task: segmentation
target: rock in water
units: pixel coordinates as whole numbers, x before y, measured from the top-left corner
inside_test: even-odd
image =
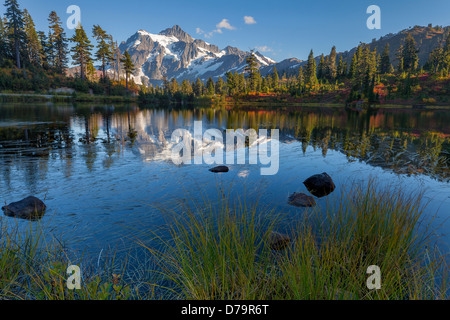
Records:
[[[229,172],[229,168],[225,166],[220,166],[216,167],[208,170],[214,173],[224,173]]]
[[[291,205],[299,207],[312,207],[316,206],[316,203],[314,198],[303,193],[294,193],[289,197],[288,202]]]
[[[277,232],[272,232],[269,236],[269,242],[271,250],[275,250],[279,251],[284,249],[288,246],[291,241],[290,237],[286,235],[281,234]]]
[[[315,196],[320,198],[328,195],[334,191],[335,189],[335,185],[331,177],[326,173],[322,173],[322,174],[312,176],[305,181],[304,184],[311,193]]]
[[[46,206],[41,200],[35,197],[31,196],[29,197],[17,202],[14,202],[2,208],[6,216],[19,218],[22,219],[36,220],[41,218],[45,212]]]

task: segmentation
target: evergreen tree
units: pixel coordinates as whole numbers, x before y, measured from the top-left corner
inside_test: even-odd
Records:
[[[93,30],[93,34],[96,39],[97,43],[97,51],[95,55],[96,59],[101,62],[102,72],[103,79],[106,79],[106,68],[113,58],[113,54],[110,43],[108,41],[110,37],[99,25],[94,25]]]
[[[207,95],[209,95],[211,96],[215,94],[215,84],[212,78],[210,77],[209,77],[206,84],[207,91]]]
[[[396,56],[398,60],[397,71],[400,73],[404,71],[404,49],[403,45],[400,45],[399,49],[397,51]]]
[[[186,95],[188,95],[192,94],[192,87],[189,81],[190,80],[184,79],[181,84],[181,92]]]
[[[122,64],[124,72],[125,70],[126,86],[127,92],[129,91],[128,84],[129,77],[134,71],[135,67],[131,59],[131,57],[127,50],[126,52],[125,50],[124,56],[120,61]]]
[[[380,73],[383,74],[389,73],[391,65],[390,58],[390,48],[389,43],[387,43],[384,49],[381,57],[380,66]]]
[[[14,51],[16,63],[17,68],[21,69],[21,57],[20,53],[22,49],[26,37],[23,31],[24,24],[23,21],[23,13],[20,9],[17,0],[6,0],[5,3],[6,11],[5,16],[7,19],[7,27],[10,31],[9,36],[10,40],[14,45]]]
[[[26,46],[27,58],[29,62],[35,65],[42,65],[40,60],[41,56],[41,43],[37,34],[33,20],[30,15],[25,8],[23,12],[24,24],[24,30],[26,37],[27,41],[26,42]]]
[[[165,95],[171,94],[170,93],[170,82],[166,75],[164,75],[162,81],[163,87],[163,91]]]
[[[317,73],[317,77],[319,80],[323,80],[325,77],[326,69],[326,65],[324,57],[324,54],[322,54],[319,61],[318,69]]]
[[[261,84],[261,92],[267,93],[269,89],[269,86],[267,77],[262,77]]]
[[[51,65],[55,68],[58,73],[63,73],[67,65],[68,61],[67,57],[68,53],[68,41],[65,34],[60,17],[59,17],[54,10],[50,14],[48,19],[50,28],[48,40],[49,44],[49,54],[48,54]]]
[[[272,80],[272,85],[271,87],[275,90],[277,90],[279,85],[279,76],[276,68],[274,65],[273,69]]]
[[[236,80],[232,72],[228,71],[226,74],[226,83],[228,94],[232,96],[233,95],[237,92],[236,91],[237,85]]]
[[[343,57],[341,54],[340,56],[337,68],[337,78],[339,79],[343,79],[341,78],[345,77],[345,73],[346,73],[344,69],[344,64]]]
[[[357,90],[367,90],[367,84],[370,83],[370,79],[377,73],[377,55],[376,50],[371,51],[369,45],[361,43],[358,47],[352,59],[350,70],[350,74],[352,82],[352,86]]]
[[[94,81],[96,73],[96,70],[93,63],[93,60],[92,60],[88,62],[86,69],[87,78],[92,81]]]
[[[358,69],[360,57],[362,56],[362,48],[360,44],[357,48],[355,53],[352,58],[349,71],[349,77],[353,79],[352,80],[358,75]]]
[[[304,83],[304,76],[303,67],[299,67],[297,78],[297,81],[298,85],[300,88],[303,87]]]
[[[3,64],[5,60],[9,58],[10,54],[9,55],[8,44],[8,34],[6,26],[7,25],[7,21],[3,18],[0,17],[0,64]]]
[[[327,67],[327,74],[330,81],[334,81],[335,80],[337,76],[336,61],[337,55],[335,46],[333,46],[328,60]]]
[[[309,84],[310,89],[311,89],[319,84],[318,83],[316,72],[316,62],[314,58],[313,50],[311,50],[308,59],[305,72],[305,81],[308,86]]]
[[[344,61],[344,66],[342,72],[343,72],[342,74],[343,78],[346,78],[348,75],[348,62],[346,61]]]
[[[223,94],[224,82],[222,78],[223,77],[219,77],[219,78],[215,85],[215,93],[221,95]]]
[[[442,67],[445,72],[446,75],[448,76],[450,73],[450,32],[449,35],[447,37],[446,42],[444,46],[443,53],[443,61],[442,63],[443,67]]]
[[[76,30],[74,36],[69,40],[75,44],[71,51],[73,53],[72,58],[76,65],[80,66],[80,71],[81,79],[84,80],[88,64],[92,62],[91,51],[93,47],[84,30],[81,24]]]
[[[177,82],[176,78],[172,78],[170,82],[169,89],[170,93],[173,95],[179,92],[180,88],[178,87],[180,87],[178,81]]]
[[[113,68],[113,79],[115,80],[117,74],[117,79],[120,80],[120,63],[121,55],[120,50],[117,44],[114,40],[112,36],[110,34],[109,39],[109,44],[111,52],[110,60],[109,63]]]
[[[432,72],[433,74],[437,74],[443,65],[444,59],[444,52],[443,48],[439,45],[439,46],[432,50],[432,51],[429,56],[426,66],[426,68]]]
[[[245,77],[243,73],[237,75],[238,83],[238,89],[239,93],[245,93],[247,90],[247,86]],[[237,74],[236,70],[235,73],[236,74]]]
[[[247,64],[245,68],[245,72],[247,72],[249,76],[248,75],[250,87],[251,92],[252,91],[256,91],[257,87],[258,75],[257,77],[258,70],[258,66],[257,59],[254,53],[254,50],[251,50],[249,55],[247,56],[246,61]]]
[[[40,53],[40,57],[39,59],[43,68],[48,69],[49,65],[48,55],[50,50],[49,44],[48,42],[48,38],[45,33],[46,32],[40,31],[37,32],[40,44],[40,49],[41,49]]]
[[[378,72],[377,67],[377,53],[375,48],[372,52],[369,45],[362,43],[358,47],[355,53],[352,58],[349,74],[352,84],[352,89],[353,93],[358,94],[363,93],[367,94],[373,78]]]
[[[411,33],[409,33],[406,39],[404,48],[403,53],[403,68],[405,71],[412,72],[416,71],[418,67],[419,58],[418,57],[418,51],[416,48],[416,43]]]
[[[194,95],[198,97],[202,95],[203,93],[203,84],[199,77],[197,77],[196,81],[193,86]]]

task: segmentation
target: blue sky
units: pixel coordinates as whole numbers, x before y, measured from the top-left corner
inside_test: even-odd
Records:
[[[38,30],[48,30],[47,16],[54,9],[65,23],[69,16],[66,12],[68,6],[76,5],[80,6],[82,23],[90,36],[92,25],[98,24],[120,42],[125,40],[141,28],[155,34],[176,24],[195,38],[199,38],[223,48],[228,45],[235,46],[243,50],[257,48],[267,56],[277,61],[292,57],[305,60],[312,48],[316,56],[322,53],[328,54],[334,44],[339,52],[350,49],[360,42],[367,42],[391,32],[396,32],[414,25],[450,25],[450,0],[370,0],[351,0],[329,1],[321,0],[269,1],[261,0],[257,1],[231,0],[224,1],[202,0],[195,1],[177,0],[170,1],[114,0],[18,0],[21,8],[27,8],[34,20]],[[381,30],[370,30],[365,26],[369,16],[366,12],[369,5],[378,5],[381,9]],[[0,6],[0,15],[4,14],[5,8]],[[74,31],[66,29],[68,36],[72,35]]]

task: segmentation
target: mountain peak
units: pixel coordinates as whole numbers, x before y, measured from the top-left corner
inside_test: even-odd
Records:
[[[165,75],[168,79],[175,78],[179,81],[186,79],[193,81],[198,78],[205,81],[210,77],[216,79],[224,76],[227,71],[232,70],[243,72],[246,64],[246,57],[248,53],[232,47],[221,50],[215,45],[207,43],[200,39],[195,39],[187,33],[177,24],[172,27],[164,30],[157,34],[150,33],[144,30],[140,30],[120,46],[121,52],[128,51],[136,68],[133,77],[136,83],[151,83],[160,85],[163,78]],[[261,65],[266,66],[273,63],[270,59],[265,57],[258,53],[257,56]]]
[[[194,41],[194,40],[189,34],[182,30],[180,26],[179,25],[175,25],[171,28],[169,28],[164,30],[160,32],[160,35],[173,36],[177,38],[181,41],[187,42],[189,43]]]

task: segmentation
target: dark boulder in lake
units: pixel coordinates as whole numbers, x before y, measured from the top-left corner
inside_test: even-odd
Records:
[[[208,170],[214,173],[225,173],[229,172],[229,168],[226,166],[220,166],[216,167]]]
[[[312,207],[316,206],[316,203],[314,198],[303,193],[294,193],[289,197],[288,202],[291,205],[299,207]]]
[[[307,179],[304,183],[304,184],[311,193],[315,196],[320,198],[328,195],[334,191],[335,189],[335,185],[331,177],[326,173],[322,173],[322,174],[315,175]]]
[[[6,216],[20,218],[20,219],[37,220],[41,218],[44,214],[46,209],[46,205],[39,199],[35,197],[31,196],[20,201],[11,203],[8,205],[1,208]]]
[[[279,232],[272,232],[269,236],[269,242],[271,250],[275,250],[279,251],[284,249],[288,246],[291,241],[290,237],[286,235],[278,233]]]

